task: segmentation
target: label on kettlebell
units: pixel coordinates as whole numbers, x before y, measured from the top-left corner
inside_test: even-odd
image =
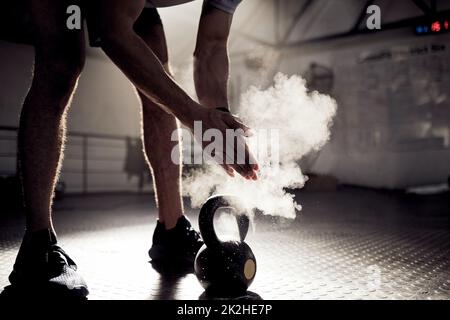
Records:
[[[256,272],[256,265],[254,260],[250,259],[248,259],[245,264],[244,267],[244,275],[247,280],[249,280],[253,278]]]

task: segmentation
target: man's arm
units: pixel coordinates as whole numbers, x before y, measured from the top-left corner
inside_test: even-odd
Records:
[[[201,121],[203,126],[203,132],[209,129],[217,129],[225,135],[226,129],[241,129],[248,133],[248,128],[237,120],[233,115],[203,106],[194,101],[166,72],[163,66],[153,52],[135,32],[133,28],[135,22],[141,13],[145,5],[145,0],[96,0],[92,2],[96,7],[95,14],[99,21],[102,47],[105,52],[139,90],[160,107],[175,116],[185,125],[192,130],[194,126],[194,121]],[[242,164],[231,164],[232,168],[248,179],[256,177],[257,166],[248,163]],[[226,158],[225,150],[221,151]],[[238,152],[235,146],[234,153]]]
[[[195,52],[194,53],[194,76],[197,95],[201,104],[207,107],[228,107],[228,95],[229,61],[227,49],[228,38],[232,21],[232,15],[206,4],[203,9],[200,21]]]
[[[228,95],[229,63],[228,52],[228,41],[233,15],[218,9],[206,3],[203,9],[199,25],[196,47],[194,54],[194,74],[195,86],[200,105],[210,108],[229,108]],[[232,166],[224,164],[222,165],[229,175],[234,176]],[[245,147],[246,159],[251,159],[252,163],[256,163],[246,145]],[[254,172],[246,177],[253,179],[258,178]],[[253,171],[259,170],[256,164],[252,166]],[[239,139],[238,143],[245,143],[243,139]]]
[[[134,30],[134,23],[140,15],[145,5],[145,0],[132,0],[128,1],[118,0],[94,0],[90,5],[91,14],[93,18],[91,22],[96,23],[101,40],[101,47],[109,57],[124,73],[135,86],[151,100],[166,111],[172,114],[185,124],[195,119],[191,117],[202,118],[197,114],[192,114],[192,110],[202,111],[194,100],[180,88],[176,82],[167,73],[158,58],[142,39]]]

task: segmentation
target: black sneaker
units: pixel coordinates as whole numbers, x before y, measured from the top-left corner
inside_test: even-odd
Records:
[[[32,233],[26,233],[21,246],[14,265],[13,270],[9,277],[11,285],[17,289],[26,289],[26,291],[33,291],[33,295],[38,291],[61,297],[70,297],[85,298],[89,293],[86,282],[77,272],[77,267],[74,261],[66,254],[62,248],[57,245],[56,235],[49,230],[44,230]]]
[[[185,216],[181,216],[177,222],[176,227],[170,230],[166,230],[164,225],[158,221],[153,236],[153,243],[151,248],[149,251],[149,255],[153,263],[166,261],[183,263],[193,265],[193,263],[197,253],[203,244],[200,234],[194,230],[189,221]]]

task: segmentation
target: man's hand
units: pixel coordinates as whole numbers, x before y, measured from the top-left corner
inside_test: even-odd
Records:
[[[229,65],[227,49],[227,43],[233,16],[206,3],[202,11],[194,56],[194,77],[197,96],[202,107],[195,111],[199,113],[196,118],[202,120],[202,133],[209,129],[218,129],[222,134],[224,143],[220,154],[215,153],[214,158],[226,171],[230,176],[234,176],[234,170],[245,178],[256,180],[257,176],[258,166],[253,156],[248,149],[244,137],[250,135],[250,130],[239,119],[228,112],[214,109],[218,106],[225,106],[229,105],[227,88],[229,75]],[[226,142],[226,129],[237,130],[243,130],[241,135]],[[201,140],[204,149],[207,144]]]
[[[234,177],[234,171],[238,172],[243,177],[250,180],[257,180],[257,173],[259,167],[253,155],[249,150],[244,138],[251,136],[250,128],[243,124],[240,119],[230,113],[214,109],[204,107],[200,107],[194,114],[194,120],[184,124],[194,132],[194,121],[201,121],[202,127],[201,137],[195,137],[204,149],[211,141],[204,141],[203,136],[206,131],[210,129],[216,129],[222,134],[223,140],[223,144],[221,149],[215,149],[216,153],[213,158],[223,167],[230,176]],[[240,130],[242,134],[237,135],[236,139],[227,139],[227,130]],[[238,154],[242,149],[245,155],[240,155],[244,161],[240,163]]]

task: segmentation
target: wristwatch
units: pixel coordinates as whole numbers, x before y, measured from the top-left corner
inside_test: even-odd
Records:
[[[218,110],[224,112],[231,113],[229,109],[226,107],[217,107],[219,108],[215,108]]]

